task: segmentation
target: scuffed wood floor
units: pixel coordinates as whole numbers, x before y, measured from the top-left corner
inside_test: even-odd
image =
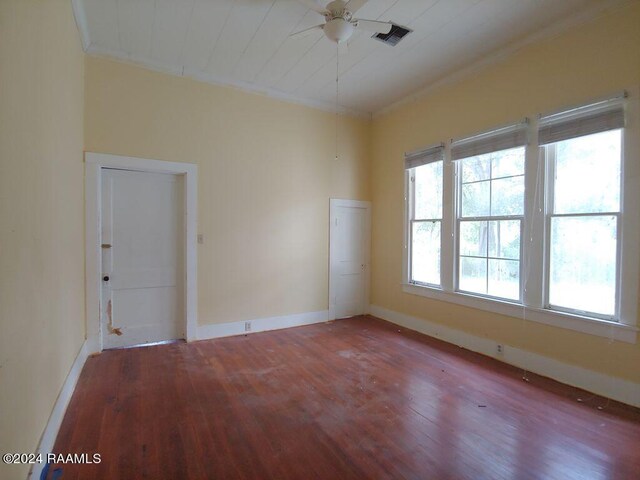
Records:
[[[55,444],[56,453],[100,453],[102,463],[85,465],[51,465],[50,479],[55,468],[62,468],[62,479],[368,479],[531,479],[588,480],[640,478],[640,411],[529,373],[530,383],[523,382],[521,370],[368,316],[351,319],[246,336],[105,352],[87,361]]]

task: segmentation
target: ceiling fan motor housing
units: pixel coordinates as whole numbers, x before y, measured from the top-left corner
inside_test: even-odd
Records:
[[[354,31],[354,27],[352,23],[342,18],[334,18],[326,22],[324,28],[324,32],[327,37],[331,40],[337,43],[341,43],[346,41],[350,38]]]

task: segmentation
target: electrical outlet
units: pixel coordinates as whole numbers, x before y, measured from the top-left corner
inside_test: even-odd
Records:
[[[498,355],[502,355],[504,352],[504,346],[501,344],[497,344],[496,347],[496,352]]]
[[[247,332],[251,331],[251,323],[250,321],[246,321],[244,327],[245,332]]]

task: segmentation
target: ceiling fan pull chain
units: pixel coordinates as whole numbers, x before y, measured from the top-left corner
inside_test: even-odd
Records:
[[[335,124],[336,122],[335,129],[335,159],[338,160],[338,146],[339,124],[339,111],[338,113],[339,105],[339,45],[340,44],[336,43],[336,100],[335,111],[336,119]]]

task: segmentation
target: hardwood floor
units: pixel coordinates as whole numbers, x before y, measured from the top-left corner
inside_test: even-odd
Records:
[[[55,453],[100,453],[101,463],[85,465],[52,465],[51,470],[62,467],[62,479],[429,479],[536,479],[587,480],[640,478],[640,411],[529,373],[529,383],[522,381],[522,371],[491,359],[367,316],[352,319],[239,337],[105,352],[87,360],[55,444]]]

